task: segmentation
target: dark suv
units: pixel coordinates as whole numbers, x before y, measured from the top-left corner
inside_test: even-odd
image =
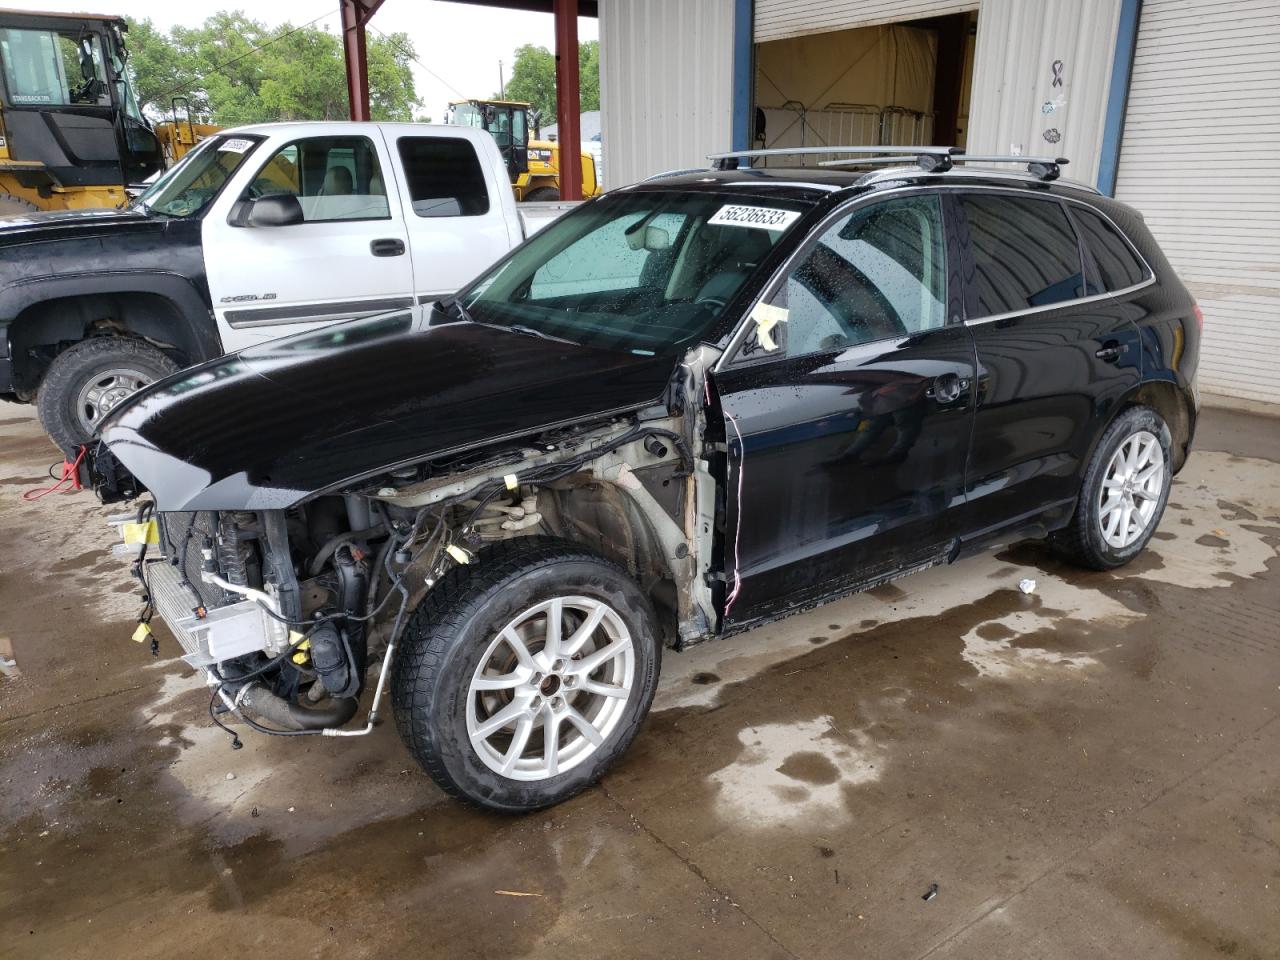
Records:
[[[1185,463],[1195,424],[1200,312],[1133,209],[1058,177],[1057,162],[1032,162],[1027,173],[969,167],[957,151],[919,149],[897,165],[868,172],[834,169],[716,169],[663,177],[608,194],[547,227],[451,300],[285,340],[205,363],[149,387],[114,413],[89,470],[104,499],[152,492],[122,527],[144,553],[137,573],[192,664],[208,673],[214,707],[265,733],[358,736],[372,729],[385,682],[402,738],[434,779],[454,796],[516,812],[559,802],[597,779],[633,738],[655,694],[661,651],[724,635],[1016,538],[1047,538],[1074,561],[1099,570],[1122,565],[1144,548],[1162,516],[1173,474]],[[366,723],[350,730],[369,665],[381,663]]]

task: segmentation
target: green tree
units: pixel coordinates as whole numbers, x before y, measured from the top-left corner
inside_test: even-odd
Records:
[[[556,109],[555,55],[545,47],[527,44],[515,50],[510,80],[506,84],[506,99],[529,102],[540,114],[543,125],[554,122]],[[599,42],[593,40],[579,45],[580,91],[580,110],[600,110],[599,87]]]
[[[341,39],[318,27],[295,28],[286,23],[272,30],[239,11],[212,14],[199,28],[176,27],[166,35],[145,20],[130,25],[131,62],[141,103],[151,116],[168,115],[173,96],[187,96],[196,117],[224,126],[283,120],[341,120],[349,117]],[[371,115],[377,120],[411,120],[420,101],[415,92],[411,63],[415,56],[411,42],[405,33],[369,37],[368,52]]]

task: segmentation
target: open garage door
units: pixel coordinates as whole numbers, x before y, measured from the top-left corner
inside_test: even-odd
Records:
[[[859,21],[865,23],[867,4],[827,4],[820,6],[845,8],[840,16],[816,31],[766,39],[760,35],[761,19],[769,14],[768,4],[757,5],[757,43],[755,49],[755,147],[782,148],[885,144],[946,145],[965,143],[977,18],[976,12],[965,12],[904,22],[887,22],[831,30],[831,23],[846,23],[856,5]],[[928,10],[940,4],[896,4]],[[806,165],[822,161],[827,155],[805,157]],[[797,14],[806,15],[812,5],[802,5]],[[795,163],[791,157],[777,162]]]
[[[854,0],[755,0],[755,40],[762,42],[809,34],[899,22],[964,12],[978,7],[976,0]]]
[[[1274,0],[1242,0],[1209,8],[1197,0],[1146,0],[1142,10],[1118,173],[1116,196],[1140,209],[1175,268],[1201,304],[1206,319],[1200,370],[1200,384],[1207,392],[1280,403],[1280,194],[1273,168],[1280,145],[1280,116],[1274,109],[1275,91],[1280,88],[1280,10]]]

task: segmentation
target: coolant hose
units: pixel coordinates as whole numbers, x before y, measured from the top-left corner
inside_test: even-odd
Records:
[[[327,700],[319,706],[310,708],[286,701],[259,684],[252,684],[238,698],[239,705],[250,710],[267,721],[291,731],[306,730],[316,730],[339,727],[351,720],[358,707],[358,700],[354,697]]]

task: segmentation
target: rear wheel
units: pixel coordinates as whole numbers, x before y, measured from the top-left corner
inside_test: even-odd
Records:
[[[138,390],[177,371],[179,366],[163,353],[144,341],[119,337],[95,337],[71,346],[55,358],[40,385],[37,397],[38,414],[45,431],[66,456],[71,457],[79,447],[92,439],[104,417],[119,403]]]
[[[1054,544],[1066,558],[1082,566],[1100,570],[1113,569],[1126,563],[1147,546],[1165,510],[1172,479],[1171,434],[1164,420],[1150,407],[1133,407],[1121,413],[1104,434],[1087,469],[1076,510],[1069,526],[1055,536]]]
[[[524,812],[560,803],[594,783],[631,743],[651,704],[659,673],[660,649],[650,605],[633,580],[619,567],[574,543],[546,538],[521,538],[482,551],[475,564],[456,568],[431,591],[407,626],[393,682],[393,705],[400,734],[426,771],[449,794],[500,812]]]

